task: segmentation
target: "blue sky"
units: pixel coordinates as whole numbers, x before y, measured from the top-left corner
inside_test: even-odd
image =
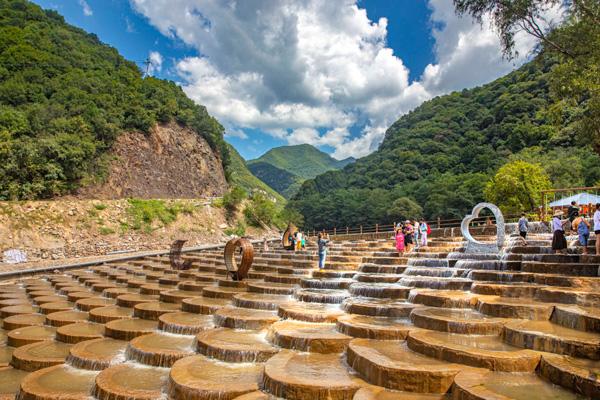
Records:
[[[226,127],[226,138],[248,159],[257,157],[272,147],[287,144],[310,143],[339,158],[364,156],[376,149],[387,127],[402,115],[426,100],[437,95],[487,82],[509,71],[527,59],[511,63],[502,60],[496,35],[488,28],[454,15],[450,0],[352,0],[310,1],[296,0],[274,1],[246,0],[235,5],[229,0],[33,0],[40,6],[57,10],[70,23],[95,34],[104,42],[115,47],[128,59],[137,62],[144,70],[144,59],[152,58],[151,74],[179,82],[190,97],[207,107]]]

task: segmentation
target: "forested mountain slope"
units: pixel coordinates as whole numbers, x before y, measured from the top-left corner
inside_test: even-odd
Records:
[[[259,158],[247,162],[249,170],[256,176],[283,196],[289,198],[295,194],[302,183],[306,179],[313,178],[327,171],[340,169],[356,160],[349,158],[342,160],[337,160],[327,154],[308,144],[300,144],[302,145],[284,146],[271,149]]]
[[[548,57],[540,57],[505,76],[483,86],[434,98],[402,117],[389,128],[379,149],[374,153],[347,166],[341,171],[331,171],[305,182],[288,206],[299,211],[305,216],[305,228],[312,228],[381,223],[390,223],[404,215],[422,214],[428,218],[444,217],[461,218],[477,202],[483,200],[483,188],[494,172],[509,160],[517,158],[543,163],[555,184],[590,185],[600,180],[600,158],[582,143],[574,150],[575,140],[567,125],[560,131],[550,120],[549,110],[552,104],[549,94],[547,75],[554,62]]]
[[[100,180],[107,173],[110,163],[109,151],[119,135],[130,130],[149,134],[158,124],[165,125],[174,123],[191,129],[210,145],[220,164],[228,165],[228,152],[223,137],[223,127],[201,106],[197,105],[174,83],[149,77],[144,78],[135,64],[124,59],[115,49],[104,44],[94,35],[67,24],[57,12],[41,8],[24,0],[0,0],[0,160],[0,200],[48,198],[69,193],[80,186]]]

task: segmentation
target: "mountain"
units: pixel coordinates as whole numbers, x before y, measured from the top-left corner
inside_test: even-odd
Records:
[[[259,158],[247,162],[249,166],[260,162],[264,162],[304,179],[314,178],[318,175],[330,170],[340,169],[355,160],[352,158],[338,161],[327,154],[308,144],[290,146],[282,146],[271,149]]]
[[[483,86],[438,97],[426,102],[398,120],[388,129],[378,150],[339,171],[330,171],[305,182],[286,207],[302,212],[307,229],[338,226],[352,226],[394,222],[403,216],[423,214],[427,218],[462,218],[476,202],[483,201],[483,188],[492,175],[509,160],[522,159],[541,163],[556,187],[566,182],[569,187],[593,185],[600,180],[600,158],[584,143],[577,144],[569,124],[560,129],[550,121],[556,108],[550,96],[548,80],[550,71],[556,63],[552,58],[541,55],[531,62],[501,78]],[[571,120],[578,119],[575,112]]]
[[[277,192],[261,180],[259,179],[251,173],[242,157],[233,146],[229,145],[230,163],[228,170],[230,175],[230,182],[234,185],[240,186],[248,192],[252,192],[258,190],[263,191],[266,193],[279,204],[285,204],[286,200]]]
[[[112,182],[134,182],[139,175],[159,180],[162,197],[185,192],[186,180],[181,177],[205,175],[216,172],[217,179],[198,180],[191,185],[199,189],[189,195],[198,196],[219,194],[226,190],[224,171],[229,162],[228,150],[223,139],[223,127],[200,105],[196,104],[173,82],[143,76],[135,63],[126,60],[113,48],[104,44],[94,35],[66,23],[56,11],[43,9],[25,0],[0,0],[0,160],[0,200],[49,198],[72,193],[90,184],[99,185],[107,179]],[[124,161],[122,171],[132,175],[132,179],[123,181],[111,175],[117,169],[110,167],[121,152],[117,148],[119,141],[140,146],[154,145],[148,152],[140,148],[140,158],[135,157],[137,148],[129,149],[132,157]],[[182,174],[173,169],[145,176],[147,167],[158,168],[164,165],[154,161],[164,151],[173,156],[170,163],[190,170]],[[139,183],[147,187],[157,182],[149,181]],[[190,143],[189,132],[197,137]],[[124,141],[121,135],[134,135]],[[210,155],[203,157],[206,148]],[[126,192],[135,196],[138,191]]]
[[[295,194],[305,179],[309,179],[328,171],[340,169],[356,160],[352,157],[342,160],[336,160],[327,154],[308,144],[300,144],[302,145],[286,146],[274,148],[258,158],[247,162],[249,170],[256,176],[283,196],[289,198]]]

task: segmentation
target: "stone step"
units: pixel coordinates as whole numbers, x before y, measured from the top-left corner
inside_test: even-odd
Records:
[[[410,287],[403,286],[393,283],[364,283],[354,283],[350,285],[349,290],[350,294],[354,296],[376,298],[401,299],[406,299],[408,296],[411,289]]]
[[[561,305],[557,305],[554,309],[554,313],[552,315],[551,321],[557,324],[565,327],[582,331],[593,332],[600,333],[600,312],[597,308],[587,307]]]
[[[597,277],[599,265],[598,264],[584,263],[554,263],[531,261],[523,261],[521,264],[522,271],[527,272],[553,274],[569,275],[578,276],[584,276]]]
[[[539,369],[539,374],[544,378],[555,384],[562,386],[571,391],[593,399],[600,398],[600,362],[566,356],[554,355],[545,353],[542,357]]]
[[[406,342],[372,340],[368,339],[355,339],[350,342],[347,352],[348,363],[363,379],[372,384],[394,390],[425,393],[446,393],[451,387],[455,376],[465,367],[431,358],[412,351],[407,347]]]
[[[554,353],[595,360],[600,360],[600,334],[580,331],[555,324],[549,321],[529,321],[517,320],[505,324],[502,335],[505,342],[512,345],[523,348]]]
[[[496,335],[501,333],[504,325],[510,320],[488,316],[471,309],[455,309],[431,307],[422,307],[413,310],[410,316],[410,320],[415,326],[426,329],[452,333],[478,335]]]
[[[415,329],[408,318],[402,318],[358,315],[349,315],[340,316],[337,320],[336,327],[338,331],[349,336],[360,338],[383,340],[405,340],[410,331]]]
[[[479,297],[476,308],[480,312],[490,316],[502,318],[511,318],[546,321],[549,320],[555,308],[553,304],[548,303],[538,302],[532,299],[512,298],[491,296]]]

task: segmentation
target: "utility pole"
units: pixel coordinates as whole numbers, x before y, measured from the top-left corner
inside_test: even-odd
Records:
[[[149,69],[152,64],[152,62],[148,57],[143,63],[145,66],[145,72],[144,77],[147,77],[149,73]]]

